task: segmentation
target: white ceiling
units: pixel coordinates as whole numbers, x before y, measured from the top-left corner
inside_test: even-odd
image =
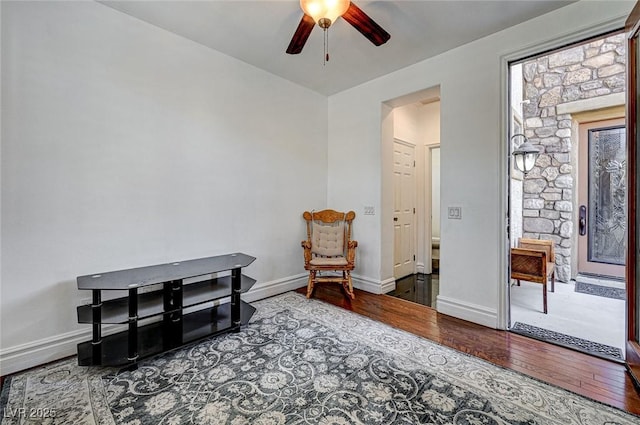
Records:
[[[302,15],[298,0],[236,0],[118,1],[106,0],[103,4],[231,56],[325,95],[330,95],[384,75],[474,40],[567,5],[574,1],[555,0],[391,1],[356,0],[355,4],[391,34],[391,40],[377,48],[341,17],[329,28],[329,45],[330,61],[323,66],[323,31],[316,25],[300,55],[287,55],[285,51]]]

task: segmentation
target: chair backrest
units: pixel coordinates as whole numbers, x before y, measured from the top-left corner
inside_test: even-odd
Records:
[[[551,263],[555,263],[555,259],[554,242],[551,240],[541,240],[524,238],[520,238],[518,242],[518,248],[530,249],[537,250],[541,250],[546,252],[547,261]]]
[[[352,222],[355,217],[355,212],[351,211],[345,213],[328,209],[320,211],[304,212],[302,217],[306,220],[307,232],[307,238],[311,245],[311,250],[312,254],[324,257],[344,256],[348,243],[351,237],[351,226]]]
[[[547,279],[547,265],[548,259],[545,250],[522,248],[511,248],[511,278],[520,280],[520,279],[532,282],[542,283],[546,283]]]

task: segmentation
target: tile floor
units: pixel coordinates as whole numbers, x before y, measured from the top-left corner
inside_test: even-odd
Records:
[[[436,298],[438,294],[439,286],[439,274],[433,274],[429,275],[423,274],[415,274],[396,280],[396,289],[386,294],[435,308]]]
[[[520,286],[511,286],[511,324],[518,322],[603,344],[620,348],[624,353],[625,335],[625,301],[593,295],[575,292],[575,282],[566,283],[556,282],[555,292],[548,291],[548,314],[542,313],[542,288],[540,284],[522,281]],[[625,286],[620,282],[608,282],[595,279],[584,279],[592,283],[607,286]]]

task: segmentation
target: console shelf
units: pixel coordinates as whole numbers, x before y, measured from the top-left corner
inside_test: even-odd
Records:
[[[183,285],[183,296],[182,309],[225,297],[231,296],[231,276],[226,276],[219,278],[209,279],[204,281]],[[138,294],[138,320],[161,314],[171,313],[181,308],[174,308],[165,311],[163,304],[163,290]],[[100,323],[111,324],[123,324],[128,322],[128,313],[129,297],[122,297],[102,302]],[[91,305],[77,306],[78,323],[93,323],[93,313]],[[243,293],[247,291],[257,282],[249,277],[242,275],[241,288]]]
[[[99,365],[112,366],[134,364],[140,359],[174,349],[206,337],[230,331],[240,331],[240,326],[247,323],[255,311],[253,307],[240,300],[240,294],[246,292],[255,284],[256,280],[241,274],[241,269],[251,264],[256,258],[239,253],[83,276],[77,277],[78,289],[92,291],[93,303],[77,307],[78,323],[93,324],[93,340],[78,344],[78,364],[82,366]],[[101,324],[127,324],[129,329],[102,337]],[[129,296],[102,301],[101,290],[128,290]],[[183,279],[222,273],[226,272],[230,275],[211,277],[183,285]],[[230,302],[210,307],[203,304],[229,297]],[[139,288],[160,284],[161,288],[138,294]],[[138,320],[149,319],[154,322],[139,327]],[[182,312],[187,306],[197,310],[186,314]]]
[[[143,326],[137,327],[138,353],[140,358],[147,357],[171,350],[207,337],[227,332],[231,329],[231,314],[230,303],[216,307],[208,308],[184,315],[181,327],[176,327],[173,323],[167,324],[164,320]],[[85,342],[78,345],[78,364],[82,366],[96,365],[96,359],[100,359],[99,364],[106,366],[114,366],[128,364],[128,330],[103,337],[101,345],[95,345],[90,341]],[[256,309],[241,300],[241,324],[246,325]]]

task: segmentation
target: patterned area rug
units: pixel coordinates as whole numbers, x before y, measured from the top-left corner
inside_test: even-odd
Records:
[[[626,299],[626,293],[625,289],[620,288],[616,288],[593,284],[584,282],[576,281],[575,286],[575,292],[588,294],[598,296],[615,299],[624,300]]]
[[[4,424],[118,424],[135,425],[158,424],[226,424],[235,425],[318,424],[323,425],[364,424],[415,424],[420,423],[466,425],[495,424],[574,424],[627,425],[639,423],[640,418],[502,368],[339,308],[293,293],[253,303],[258,309],[251,323],[238,333],[205,340],[195,345],[142,362],[135,371],[78,367],[72,359],[14,376],[2,391]],[[49,418],[28,418],[42,413],[48,408]]]
[[[568,335],[538,327],[518,322],[517,321],[511,329],[513,332],[551,343],[559,345],[596,356],[617,361],[623,361],[624,359],[620,348],[615,347],[599,343]]]

